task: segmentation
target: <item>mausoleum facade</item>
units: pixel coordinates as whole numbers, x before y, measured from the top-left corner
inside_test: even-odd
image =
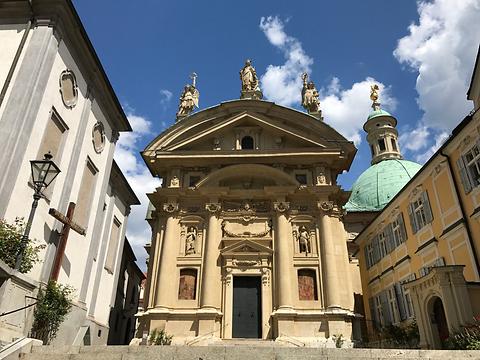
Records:
[[[311,100],[317,111],[305,113],[262,100],[258,86],[242,90],[242,99],[230,101],[186,116],[180,110],[178,121],[150,143],[142,154],[152,174],[162,179],[162,186],[149,195],[151,206],[148,218],[153,234],[149,252],[148,275],[144,301],[144,311],[140,313],[137,337],[144,337],[154,329],[162,329],[174,336],[173,343],[200,344],[222,339],[241,338],[273,339],[295,343],[321,344],[341,334],[347,340],[352,338],[352,323],[355,319],[353,288],[359,282],[358,267],[349,261],[342,208],[349,196],[336,183],[338,175],[349,168],[356,152],[355,146],[323,121],[315,99]]]

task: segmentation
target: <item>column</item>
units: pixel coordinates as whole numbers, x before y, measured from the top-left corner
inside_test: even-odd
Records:
[[[206,244],[204,248],[202,276],[201,296],[201,300],[200,302],[201,308],[209,308],[214,309],[218,308],[220,298],[219,294],[221,289],[220,284],[220,275],[219,268],[217,265],[217,261],[219,254],[218,243],[218,239],[220,227],[218,225],[218,213],[222,206],[218,203],[206,203],[206,209],[209,215]]]
[[[289,202],[274,202],[273,206],[276,213],[275,242],[276,270],[276,281],[278,292],[278,309],[291,309],[293,304],[292,299],[292,289],[295,289],[293,280],[292,282],[293,266],[293,254],[292,243],[290,240],[289,225],[286,213],[289,207]]]
[[[320,248],[322,263],[324,284],[326,299],[326,307],[331,308],[339,308],[341,303],[339,288],[345,285],[338,282],[336,265],[335,240],[332,235],[331,226],[331,221],[329,213],[333,208],[333,202],[326,201],[319,203],[320,215],[319,214],[320,233]]]
[[[171,301],[178,292],[176,288],[177,281],[175,281],[177,276],[176,259],[178,241],[177,220],[174,213],[178,208],[178,203],[165,203],[163,209],[166,213],[166,221],[160,257],[158,279],[156,285],[156,292],[155,307],[160,307],[167,308],[172,305]]]

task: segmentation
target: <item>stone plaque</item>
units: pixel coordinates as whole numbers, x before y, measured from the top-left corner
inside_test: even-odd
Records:
[[[101,122],[97,122],[94,126],[92,132],[92,140],[95,152],[100,153],[102,152],[105,146],[105,133],[103,124]]]
[[[182,269],[180,272],[179,290],[178,295],[178,299],[183,300],[194,300],[196,293],[196,281],[197,271],[194,269]]]
[[[62,100],[65,106],[69,108],[73,108],[76,105],[78,97],[78,92],[76,79],[73,71],[67,69],[61,73],[59,83]]]
[[[317,300],[317,292],[316,287],[315,270],[304,269],[298,271],[298,282],[299,300]]]

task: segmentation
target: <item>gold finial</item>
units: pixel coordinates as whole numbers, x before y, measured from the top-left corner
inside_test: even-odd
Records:
[[[375,111],[376,110],[380,109],[380,103],[378,102],[379,94],[378,96],[379,86],[376,84],[372,84],[371,87],[370,99],[372,100],[372,107]]]

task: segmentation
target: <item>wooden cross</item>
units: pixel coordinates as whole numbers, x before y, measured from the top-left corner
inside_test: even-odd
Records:
[[[86,230],[72,220],[75,207],[75,203],[70,202],[68,207],[66,216],[61,213],[57,210],[53,208],[49,208],[49,214],[62,223],[63,223],[63,227],[59,239],[56,253],[54,263],[50,277],[50,280],[58,280],[59,273],[65,250],[70,229],[72,229],[81,235],[85,235]]]

